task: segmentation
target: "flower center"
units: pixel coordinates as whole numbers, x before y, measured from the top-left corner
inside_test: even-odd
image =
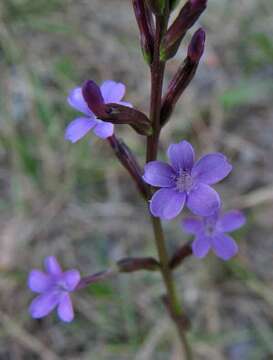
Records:
[[[64,291],[68,291],[68,289],[65,281],[61,280],[59,280],[56,285],[58,289],[59,290]]]
[[[216,221],[215,219],[211,217],[208,217],[204,219],[205,231],[206,235],[211,236],[215,233],[216,229]]]
[[[188,192],[191,188],[193,184],[193,181],[189,171],[181,169],[180,168],[179,173],[175,180],[176,188],[179,192],[184,192],[184,191]]]

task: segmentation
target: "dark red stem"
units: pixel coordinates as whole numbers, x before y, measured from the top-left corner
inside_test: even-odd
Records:
[[[136,159],[126,144],[121,141],[117,139],[115,135],[113,135],[107,139],[116,156],[120,162],[126,169],[129,173],[134,181],[141,195],[146,199],[148,198],[147,187],[145,183],[142,178],[142,174],[143,172]]]

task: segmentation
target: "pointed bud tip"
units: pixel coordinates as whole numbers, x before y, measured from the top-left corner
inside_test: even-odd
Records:
[[[87,104],[91,111],[92,111],[96,114],[100,112],[102,107],[104,103],[104,100],[101,91],[99,87],[94,81],[90,80],[87,80],[83,83],[82,88],[82,94]]]
[[[207,0],[190,0],[191,6],[197,9],[202,8],[207,6]]]
[[[188,56],[192,62],[198,62],[202,56],[204,52],[205,43],[206,35],[205,31],[201,28],[200,29],[196,31],[192,38],[188,48]]]

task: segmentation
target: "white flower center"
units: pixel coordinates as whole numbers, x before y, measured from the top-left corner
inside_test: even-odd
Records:
[[[59,280],[56,285],[58,289],[64,291],[68,291],[67,285],[65,281],[63,280]]]
[[[188,192],[191,188],[193,184],[193,180],[189,172],[189,171],[181,169],[180,168],[179,173],[175,180],[176,188],[179,192],[184,192],[184,191]]]

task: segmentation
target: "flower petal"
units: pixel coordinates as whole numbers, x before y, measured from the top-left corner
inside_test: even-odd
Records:
[[[230,173],[232,169],[231,165],[223,154],[219,153],[215,153],[213,154],[209,154],[201,158],[194,166],[192,170],[192,174],[193,178],[199,182],[207,184],[214,184],[220,181],[226,177]]]
[[[52,280],[51,280],[50,276],[43,272],[35,269],[31,271],[28,278],[28,287],[34,292],[40,293],[44,292],[48,290],[52,284]]]
[[[80,280],[80,274],[78,270],[72,269],[71,270],[65,271],[63,274],[63,279],[65,283],[66,287],[66,289],[69,291],[73,291],[76,287]]]
[[[115,82],[111,80],[107,80],[102,83],[102,84],[100,88],[102,95],[104,99],[105,103],[116,103],[121,101],[125,94],[126,88],[124,84]]]
[[[40,295],[34,299],[30,305],[29,310],[30,315],[34,318],[41,318],[49,314],[55,307],[58,303],[61,295],[60,292],[54,291],[50,292],[48,292],[44,294]]]
[[[192,248],[194,256],[195,256],[198,258],[202,258],[206,256],[210,249],[211,245],[208,237],[203,236],[199,236],[197,237],[196,237],[192,244]]]
[[[57,276],[62,275],[62,271],[61,267],[58,262],[55,256],[51,256],[46,258],[45,257],[44,264],[45,268],[47,272],[51,275],[53,275]]]
[[[178,171],[181,169],[186,170],[191,170],[193,166],[195,155],[194,150],[192,146],[189,142],[185,141],[181,141],[180,143],[176,144],[171,144],[168,149],[167,153],[170,161],[175,170]]]
[[[80,87],[74,88],[76,89],[71,90],[67,99],[68,102],[70,106],[86,115],[90,116],[94,115],[90,109],[89,110],[88,106],[83,97],[82,90],[82,88]]]
[[[65,322],[70,322],[72,321],[74,317],[74,313],[72,303],[69,294],[64,294],[62,297],[62,299],[59,304],[57,309],[58,315],[61,320]]]
[[[105,139],[113,135],[114,131],[114,126],[113,124],[108,122],[104,122],[98,119],[97,121],[98,121],[97,125],[95,126],[93,130],[94,134],[102,139]]]
[[[175,173],[171,166],[169,164],[159,161],[151,161],[145,165],[143,178],[145,182],[153,186],[160,187],[173,187],[174,185],[174,181]]]
[[[238,251],[238,246],[234,240],[229,236],[224,234],[219,234],[215,236],[214,236],[212,240],[212,246],[213,250],[217,256],[224,260],[228,260],[232,257],[236,255]]]
[[[220,198],[217,192],[209,186],[205,184],[197,184],[190,192],[188,196],[187,203],[188,208],[196,215],[204,216],[208,216],[213,214],[220,206]]]
[[[218,225],[223,232],[228,232],[233,231],[241,227],[245,224],[246,220],[246,219],[243,213],[237,210],[233,210],[226,213],[221,216],[218,222]]]
[[[182,210],[184,206],[186,195],[184,192],[180,192],[176,191],[172,188],[163,188],[154,193],[150,203],[150,210],[154,217],[159,217],[162,219],[171,219],[176,217]]]
[[[74,143],[83,138],[96,124],[96,120],[91,118],[77,118],[68,125],[65,131],[65,139],[70,141]]]
[[[183,229],[186,233],[193,234],[197,234],[201,231],[203,230],[203,222],[201,219],[193,218],[185,218],[187,219],[183,219],[181,223]]]

